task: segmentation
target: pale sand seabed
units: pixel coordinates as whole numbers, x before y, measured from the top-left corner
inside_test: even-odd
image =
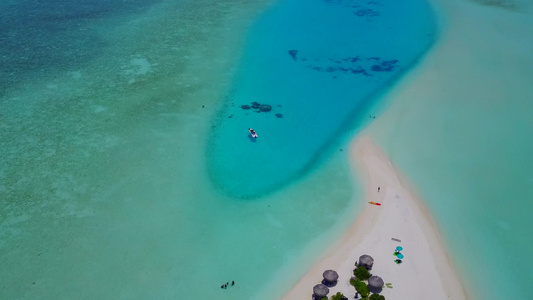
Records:
[[[356,221],[334,245],[327,252],[324,259],[317,264],[285,295],[283,299],[309,299],[314,285],[322,281],[322,273],[329,268],[339,272],[339,283],[330,289],[330,296],[340,291],[346,296],[353,297],[355,290],[348,282],[354,268],[354,263],[362,253],[370,255],[375,259],[372,274],[382,277],[385,283],[391,283],[393,288],[384,288],[381,294],[392,299],[467,299],[466,295],[456,275],[440,238],[439,233],[430,216],[409,185],[380,148],[373,143],[370,137],[364,136],[355,140],[350,147],[350,156],[354,171],[362,175],[366,196],[365,202],[372,201],[381,203],[382,207],[368,204]],[[395,263],[393,253],[397,246],[402,246],[405,258],[400,266]],[[400,239],[401,242],[393,241],[392,238]],[[380,191],[376,191],[379,185]]]

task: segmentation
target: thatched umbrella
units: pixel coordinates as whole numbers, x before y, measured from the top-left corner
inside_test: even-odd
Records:
[[[337,272],[333,270],[327,270],[323,273],[323,277],[324,279],[322,283],[327,286],[335,286],[339,277]]]
[[[358,266],[360,267],[361,266],[365,267],[367,270],[371,270],[374,262],[374,259],[370,256],[365,254],[359,257],[359,262]]]
[[[384,282],[382,278],[378,276],[371,276],[368,280],[368,286],[369,290],[373,293],[379,293],[382,291],[384,284]]]
[[[318,284],[313,287],[313,291],[314,295],[318,298],[326,297],[329,292],[329,288],[322,284]]]

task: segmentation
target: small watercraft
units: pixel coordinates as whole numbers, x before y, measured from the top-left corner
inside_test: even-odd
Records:
[[[374,205],[381,206],[381,203],[378,203],[376,202],[371,201],[367,203]]]
[[[254,139],[258,137],[258,136],[254,129],[250,128],[248,129],[250,134]]]

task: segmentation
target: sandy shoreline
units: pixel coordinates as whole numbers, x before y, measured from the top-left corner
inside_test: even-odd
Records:
[[[322,260],[303,276],[282,299],[309,299],[312,293],[312,287],[321,281],[323,270],[334,269],[340,274],[339,282],[336,287],[331,288],[329,297],[339,291],[349,298],[353,298],[355,290],[348,282],[357,259],[361,254],[369,254],[374,258],[375,264],[372,273],[381,277],[387,283],[391,283],[393,288],[384,288],[382,295],[390,299],[468,299],[462,287],[440,239],[439,233],[426,209],[409,186],[406,179],[399,174],[383,151],[367,135],[355,140],[350,146],[350,157],[354,172],[358,173],[363,181],[366,195],[365,203],[369,201],[380,202],[382,206],[367,205],[351,226],[335,244],[327,251]],[[402,252],[405,257],[401,266],[395,263],[393,253],[397,245],[405,248]],[[394,241],[392,238],[401,240],[401,242]],[[376,191],[379,185],[380,191]]]

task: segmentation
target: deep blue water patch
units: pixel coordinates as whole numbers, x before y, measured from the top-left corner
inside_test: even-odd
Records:
[[[353,131],[353,126],[360,126],[375,119],[375,113],[368,110],[375,102],[379,93],[386,89],[417,61],[433,42],[435,31],[432,12],[424,0],[395,1],[317,0],[286,0],[280,2],[258,19],[248,36],[243,57],[231,90],[227,93],[224,106],[214,121],[207,152],[209,172],[214,184],[222,191],[236,197],[253,198],[271,192],[292,182],[314,168],[333,147],[341,136]],[[270,104],[271,111],[267,113],[256,113],[261,104]],[[248,128],[254,128],[259,136],[253,141],[249,139]],[[357,11],[364,11],[363,18],[356,15]]]
[[[62,70],[71,70],[79,67],[102,52],[107,43],[99,37],[98,33],[91,30],[90,25],[94,22],[119,16],[125,16],[146,11],[151,6],[159,1],[138,0],[122,1],[92,0],[50,1],[24,0],[1,5],[0,14],[0,63],[2,67],[0,71],[0,91],[4,90],[26,77],[36,77]]]

